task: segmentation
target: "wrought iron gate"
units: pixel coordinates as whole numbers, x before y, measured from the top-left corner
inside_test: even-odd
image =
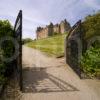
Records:
[[[17,17],[14,28],[14,37],[17,41],[19,45],[18,51],[19,55],[17,57],[15,61],[17,73],[18,80],[20,88],[21,91],[22,89],[22,11],[20,10]]]
[[[80,57],[81,55],[80,56],[79,53],[78,49],[80,45],[78,44],[77,40],[81,40],[80,41],[82,44],[83,46],[83,33],[81,31],[81,20],[79,20],[72,28],[69,33],[67,37],[66,38],[66,51],[65,49],[66,53],[66,63],[69,64],[72,69],[81,77],[81,71],[79,59],[79,55]],[[83,51],[83,47],[81,48],[82,50],[80,51]]]

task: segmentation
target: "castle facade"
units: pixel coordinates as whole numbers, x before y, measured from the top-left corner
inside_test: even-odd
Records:
[[[50,23],[50,25],[47,25],[47,26],[43,28],[44,27],[37,27],[36,33],[37,37],[37,39],[48,38],[46,37],[52,36],[56,34],[63,34],[69,31],[71,28],[70,24],[66,21],[66,18],[65,20],[60,22],[60,24],[53,25],[53,23]]]

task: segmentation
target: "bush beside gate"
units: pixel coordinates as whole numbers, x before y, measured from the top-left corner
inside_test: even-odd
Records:
[[[0,86],[1,88],[3,84],[4,85],[6,83],[7,79],[11,74],[12,71],[13,73],[13,65],[12,67],[13,62],[8,62],[2,61],[2,57],[8,58],[12,56],[13,52],[14,48],[13,50],[13,45],[11,41],[7,40],[9,41],[5,41],[0,44],[1,48],[0,49]],[[13,35],[13,28],[8,20],[3,20],[5,21],[0,20],[0,41],[2,38],[3,40],[5,36],[9,36],[12,37]]]

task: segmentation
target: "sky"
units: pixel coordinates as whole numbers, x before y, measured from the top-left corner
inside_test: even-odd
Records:
[[[11,23],[14,26],[17,15],[20,9],[21,10],[23,11],[23,38],[30,38],[35,39],[36,37],[36,30],[38,26],[42,26],[43,27],[47,25],[51,22],[55,23],[53,24],[60,23],[60,21],[65,19],[72,25],[74,25],[77,21],[81,19],[83,20],[86,15],[92,14],[99,10],[100,10],[100,0],[0,0],[0,20],[4,20],[8,19]]]

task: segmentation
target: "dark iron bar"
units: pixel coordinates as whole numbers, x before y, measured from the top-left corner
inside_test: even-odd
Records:
[[[14,38],[18,41],[19,45],[19,55],[16,60],[15,63],[16,61],[16,66],[17,70],[16,68],[17,72],[17,75],[20,87],[20,90],[22,90],[22,79],[23,81],[22,76],[22,10],[20,10],[15,23],[14,30]]]

